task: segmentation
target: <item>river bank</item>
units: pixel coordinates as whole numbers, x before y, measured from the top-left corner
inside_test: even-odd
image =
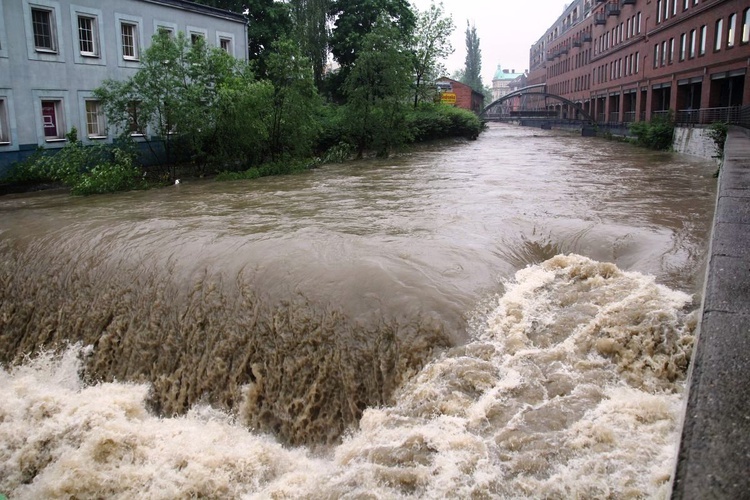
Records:
[[[687,400],[679,455],[673,488],[673,499],[709,498],[745,498],[750,490],[750,388],[748,381],[750,365],[750,130],[734,127],[728,133],[719,181],[716,210],[714,219],[699,335],[689,378],[689,396]]]

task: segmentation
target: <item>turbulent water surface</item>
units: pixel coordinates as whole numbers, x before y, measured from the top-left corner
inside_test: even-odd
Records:
[[[686,370],[689,363],[715,193],[714,164],[681,155],[649,152],[618,143],[508,126],[493,126],[476,141],[433,145],[394,158],[328,166],[302,175],[229,183],[185,182],[167,189],[88,198],[52,193],[0,197],[0,492],[14,498],[107,497],[392,498],[396,497],[599,498],[666,498],[675,455]]]

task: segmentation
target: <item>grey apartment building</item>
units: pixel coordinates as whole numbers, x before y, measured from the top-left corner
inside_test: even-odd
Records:
[[[243,15],[180,0],[0,0],[0,176],[12,164],[38,148],[60,148],[66,143],[65,134],[75,126],[83,143],[111,142],[115,131],[109,130],[100,105],[91,93],[106,79],[127,79],[139,69],[139,58],[155,33],[161,30],[186,33],[190,37],[203,37],[209,45],[220,47],[232,55],[243,60],[247,58],[247,25]]]

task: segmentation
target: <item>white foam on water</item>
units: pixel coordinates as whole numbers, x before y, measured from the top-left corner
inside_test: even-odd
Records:
[[[687,310],[691,297],[656,284],[653,278],[574,255],[556,257],[518,272],[473,342],[441,354],[398,390],[392,406],[366,409],[359,425],[339,445],[326,451],[283,447],[274,438],[242,428],[230,415],[199,405],[182,418],[156,418],[145,409],[148,386],[118,383],[83,386],[78,377],[80,347],[69,348],[61,357],[43,354],[21,366],[0,369],[0,492],[15,498],[108,497],[173,498],[195,496],[238,498],[463,498],[471,496],[505,498],[667,498],[674,459],[685,374],[690,355],[695,318]]]

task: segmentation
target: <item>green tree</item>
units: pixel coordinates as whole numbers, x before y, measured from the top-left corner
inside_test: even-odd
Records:
[[[464,78],[462,82],[468,85],[476,91],[482,93],[484,88],[481,79],[481,50],[479,46],[480,40],[478,36],[474,25],[470,26],[467,20],[466,39],[466,45],[467,53],[465,61],[465,67]]]
[[[156,156],[155,142],[163,141],[170,178],[175,176],[174,149],[176,138],[203,164],[210,156],[217,137],[217,127],[221,117],[218,110],[219,90],[223,84],[231,79],[240,63],[219,48],[209,48],[201,38],[195,44],[188,40],[184,33],[180,32],[173,38],[166,33],[159,33],[153,37],[151,46],[145,51],[141,59],[141,66],[137,73],[127,80],[106,80],[94,93],[102,101],[109,123],[128,136],[132,133],[141,134]]]
[[[452,17],[445,15],[442,2],[437,5],[433,1],[428,9],[417,14],[417,18],[413,44],[414,56],[414,74],[415,80],[414,107],[417,107],[420,101],[431,101],[435,91],[434,81],[445,73],[445,68],[441,61],[452,54],[454,50],[449,39],[455,29]]]
[[[394,44],[405,43],[412,34],[415,26],[415,16],[407,0],[333,0],[330,13],[335,19],[330,42],[332,54],[342,67],[347,67],[354,63],[363,44],[366,36],[370,33],[377,23],[385,21],[391,25]]]
[[[408,137],[406,118],[407,103],[412,84],[412,59],[404,44],[400,43],[399,28],[393,25],[386,16],[381,16],[381,23],[375,23],[372,30],[362,38],[357,59],[347,77],[344,90],[347,98],[345,119],[352,143],[356,146],[357,156],[361,157],[366,150],[373,149],[381,156],[387,156],[390,150],[406,141]]]
[[[316,86],[320,88],[328,55],[328,48],[329,32],[328,25],[331,0],[290,0],[291,11],[295,36],[299,43],[302,52],[312,63],[313,75]]]
[[[274,44],[272,52],[268,59],[268,80],[273,88],[269,101],[270,105],[268,114],[265,118],[269,144],[269,153],[272,161],[289,156],[303,156],[309,154],[313,139],[317,131],[315,116],[320,103],[314,84],[310,61],[301,55],[298,46],[290,40],[281,40]]]
[[[289,38],[292,33],[292,23],[288,4],[272,0],[245,0],[248,23],[248,57],[255,65],[256,75],[260,78],[265,78],[267,69],[267,59],[270,55],[273,44],[279,40]]]

